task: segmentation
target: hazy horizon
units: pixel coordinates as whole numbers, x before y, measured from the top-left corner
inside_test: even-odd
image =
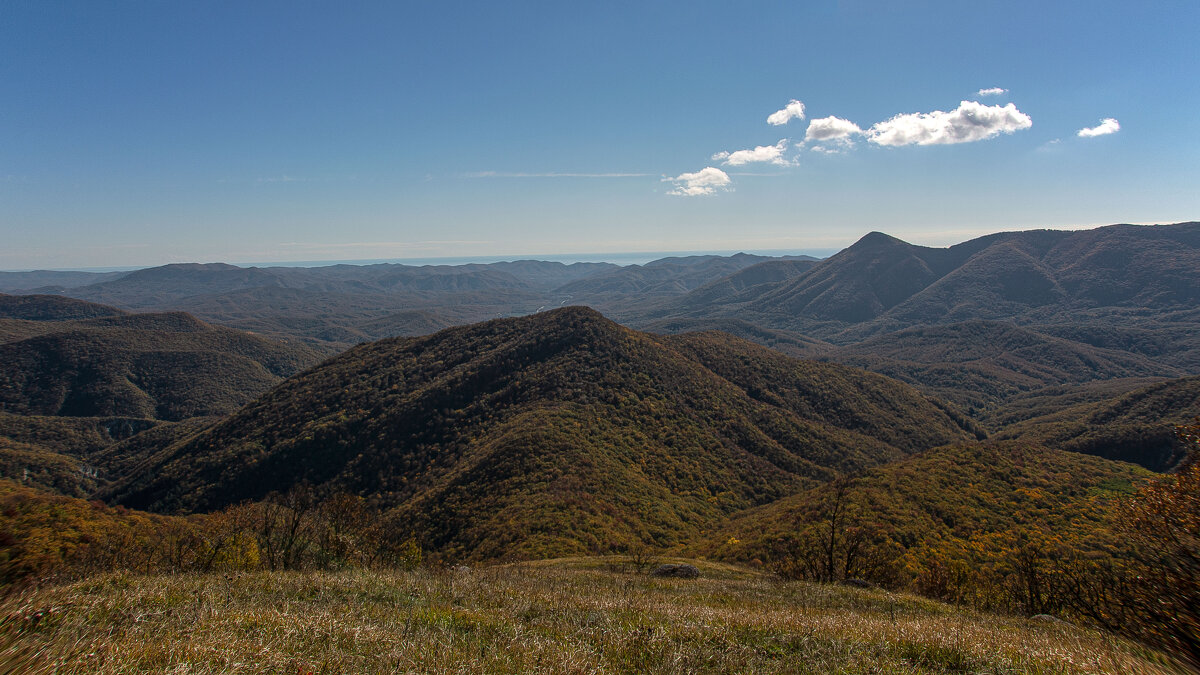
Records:
[[[398,258],[357,258],[290,260],[184,259],[170,260],[130,265],[57,267],[0,268],[0,272],[60,271],[97,272],[131,271],[172,264],[227,264],[242,267],[315,267],[339,265],[401,264],[410,266],[483,264],[524,260],[559,262],[566,264],[581,262],[606,262],[621,265],[640,265],[664,258],[707,255],[728,256],[740,253],[773,257],[788,256],[809,256],[820,259],[829,257],[850,246],[868,233],[864,231],[844,246],[770,249],[737,248],[720,250],[712,249],[555,253],[528,253],[461,256],[441,256]],[[907,241],[912,244],[937,248],[945,248],[982,236],[1004,232],[1039,230],[1079,231],[1121,224],[1145,226],[1168,225],[1174,223],[1108,223],[1110,224],[1018,229],[988,231],[940,244],[930,244],[919,241]]]

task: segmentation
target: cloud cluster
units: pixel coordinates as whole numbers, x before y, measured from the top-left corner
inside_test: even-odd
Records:
[[[767,123],[776,126],[785,125],[792,119],[804,120],[805,116],[805,104],[793,98],[785,107],[771,114],[767,118]]]
[[[1120,130],[1119,122],[1113,118],[1104,118],[1098,126],[1094,127],[1081,129],[1077,132],[1077,136],[1086,138],[1112,134]]]
[[[785,166],[790,163],[782,157],[787,145],[788,139],[781,139],[778,143],[772,146],[758,146],[752,149],[740,150],[732,152],[724,151],[716,153],[710,157],[715,161],[723,161],[724,165],[735,166],[740,166],[752,163],[768,163]]]
[[[794,147],[826,154],[836,154],[854,148],[856,138],[861,137],[878,146],[937,145],[980,141],[1032,127],[1032,119],[1010,103],[1003,105],[985,105],[976,101],[961,101],[958,107],[948,112],[939,110],[925,113],[900,114],[864,129],[851,120],[833,116],[814,119],[808,125],[804,138]],[[680,196],[702,196],[732,189],[729,174],[715,167],[709,166],[699,171],[662,179],[675,185],[668,194]],[[778,143],[740,150],[717,152],[710,157],[725,166],[738,167],[753,163],[762,163],[784,166],[796,165],[797,159],[785,157],[789,139],[781,139]],[[765,121],[772,126],[785,125],[794,119],[805,120],[805,104],[793,98],[785,107],[770,114]],[[1115,119],[1105,119],[1097,128],[1079,130],[1079,136],[1096,136],[1115,132],[1119,127]],[[1007,93],[1006,89],[994,87],[978,90],[978,96],[999,96]]]
[[[680,196],[693,196],[714,195],[718,190],[723,191],[730,189],[731,180],[725,172],[715,167],[707,167],[697,172],[680,174],[679,176],[663,178],[663,181],[675,183],[675,188],[666,194]]]
[[[956,110],[946,112],[937,110],[927,113],[902,114],[874,125],[866,132],[869,142],[884,146],[927,145],[953,144],[984,140],[1002,134],[1032,127],[1032,119],[1020,111],[1011,103],[1004,106],[988,106],[972,101],[962,101]]]

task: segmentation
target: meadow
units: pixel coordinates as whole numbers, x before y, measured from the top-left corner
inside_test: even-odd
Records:
[[[1105,633],[1063,623],[977,612],[910,595],[836,585],[787,581],[747,568],[697,560],[701,579],[658,579],[627,565],[624,557],[566,559],[474,568],[379,571],[210,573],[149,576],[111,574],[9,594],[0,611],[0,672],[125,674],[130,673],[460,673],[1172,673],[1162,656]]]

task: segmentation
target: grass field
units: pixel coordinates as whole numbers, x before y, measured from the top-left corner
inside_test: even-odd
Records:
[[[49,586],[10,596],[0,608],[0,672],[109,673],[449,673],[472,672],[523,673],[1171,673],[1157,656],[1105,635],[1063,624],[975,613],[923,599],[874,590],[784,582],[742,568],[699,562],[704,575],[698,580],[655,579],[643,574],[611,571],[613,559],[574,559],[453,571],[279,573],[154,576],[106,575],[67,585]]]

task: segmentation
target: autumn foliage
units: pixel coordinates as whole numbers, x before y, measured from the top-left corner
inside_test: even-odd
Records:
[[[311,569],[387,566],[413,567],[420,562],[421,550],[414,542],[382,528],[376,512],[360,498],[340,493],[319,501],[305,485],[256,503],[239,504],[214,513],[185,516],[157,515],[48,493],[0,480],[0,586],[33,581],[75,578],[98,572],[125,571],[147,574],[153,573]]]

